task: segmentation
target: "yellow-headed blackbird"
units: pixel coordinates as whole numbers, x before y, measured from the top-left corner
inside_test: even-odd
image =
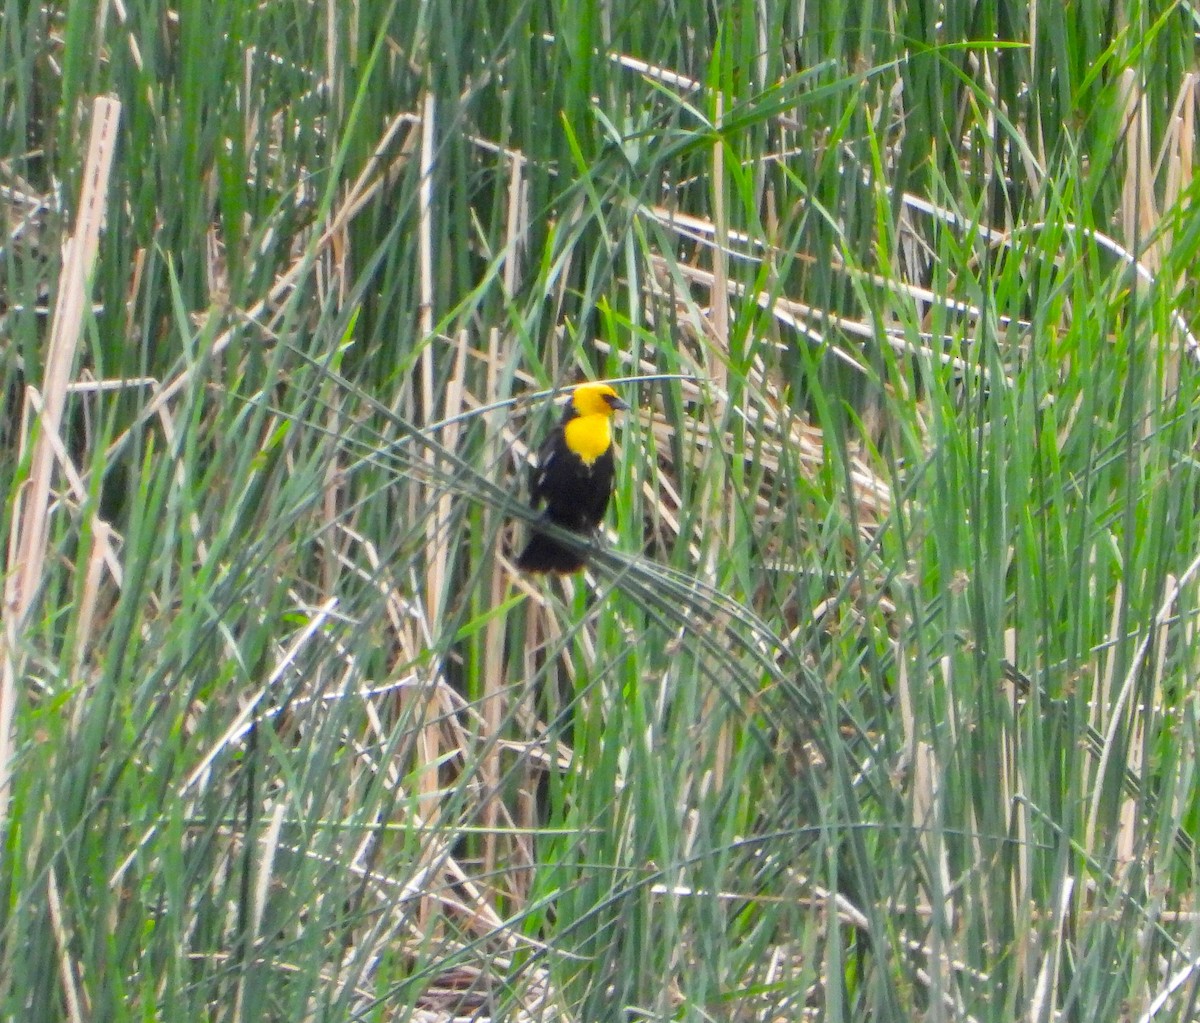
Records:
[[[587,383],[575,387],[560,422],[542,444],[531,476],[531,499],[534,506],[545,504],[543,519],[573,532],[590,535],[602,521],[612,492],[614,471],[612,448],[611,419],[616,411],[628,408],[611,386],[601,383]],[[583,554],[562,544],[535,527],[525,548],[517,560],[517,567],[528,572],[576,572],[584,566]]]

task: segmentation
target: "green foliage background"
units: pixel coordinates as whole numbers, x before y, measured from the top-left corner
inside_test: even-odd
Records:
[[[10,710],[0,872],[0,1014],[23,1020],[1184,1020],[1196,1015],[1197,484],[1195,127],[1197,15],[1187,4],[530,2],[6,2],[0,22],[0,530],[8,538],[1,702]],[[506,556],[522,529],[524,467],[565,385],[611,378],[635,408],[620,428],[619,481],[608,533],[586,576],[562,582],[515,577]],[[66,240],[81,229],[88,140],[100,95],[121,104],[98,250],[80,316],[59,311]],[[56,467],[48,500],[34,499],[38,436]],[[69,336],[67,390],[52,381],[51,334]],[[55,387],[66,402],[61,424],[36,418]],[[14,585],[22,564],[40,565],[32,592]]]

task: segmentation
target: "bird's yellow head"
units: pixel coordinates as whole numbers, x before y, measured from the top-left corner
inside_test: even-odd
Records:
[[[567,447],[587,466],[592,466],[599,457],[608,451],[612,443],[610,423],[614,412],[629,408],[610,385],[602,383],[585,383],[573,389],[571,401],[563,416],[563,432]]]
[[[571,402],[575,412],[580,416],[602,415],[610,418],[615,412],[629,407],[609,384],[601,383],[584,383],[573,389]]]

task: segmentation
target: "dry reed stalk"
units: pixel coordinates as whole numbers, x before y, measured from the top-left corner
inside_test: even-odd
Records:
[[[0,642],[0,821],[6,817],[11,784],[12,732],[18,678],[24,668],[20,637],[42,576],[48,538],[55,446],[61,443],[60,428],[72,370],[89,303],[89,281],[97,252],[105,207],[121,104],[111,97],[100,96],[93,101],[91,127],[75,229],[64,248],[63,264],[51,326],[41,394],[29,386],[25,399],[25,422],[32,422],[31,408],[40,400],[41,410],[29,460],[29,476],[21,487],[14,510],[8,548],[8,573],[4,588],[4,627]],[[28,434],[24,435],[20,461],[25,459]]]
[[[505,623],[501,617],[493,617],[486,626],[482,680],[483,757],[480,774],[484,790],[481,823],[484,830],[482,874],[487,877],[494,876],[498,858],[497,828],[500,823],[501,802],[500,793],[502,771],[499,738],[506,712],[506,680],[504,647]],[[515,153],[510,156],[510,171],[502,285],[505,295],[511,298],[520,284],[521,248],[529,220],[525,199],[527,189],[523,156]],[[501,333],[493,327],[488,333],[485,403],[498,401]],[[501,606],[509,584],[503,559],[492,558],[489,585],[490,607]],[[486,424],[489,464],[499,465],[503,450],[502,419],[494,412],[487,414]],[[484,536],[494,536],[497,531],[485,525]],[[519,863],[518,872],[513,873],[513,885],[519,885]],[[485,523],[490,522],[493,512],[485,513]]]
[[[723,122],[723,95],[718,92],[715,97],[714,122],[717,128],[713,150],[712,193],[715,245],[712,250],[713,266],[713,286],[710,291],[712,354],[708,361],[707,374],[712,383],[710,401],[714,399],[716,420],[724,428],[728,415],[728,360],[730,356],[730,316],[728,258],[729,234],[725,194],[726,184],[724,138],[721,129]],[[733,539],[734,519],[721,513],[726,506],[722,492],[725,484],[721,474],[709,471],[707,475],[706,507],[712,510],[709,525],[713,534],[727,541]],[[733,742],[728,724],[723,724],[717,736],[713,759],[714,784],[719,790],[724,788],[726,772],[732,760]],[[706,580],[717,584],[717,545],[708,544],[703,569]],[[706,698],[705,718],[718,713],[719,695],[713,690]]]
[[[419,297],[418,329],[422,349],[418,360],[423,415],[431,420],[435,410],[433,353],[432,349],[434,288],[432,223],[436,101],[432,92],[426,92],[423,105],[420,163],[418,246]],[[428,692],[417,698],[424,700],[422,710],[412,718],[418,731],[416,746],[420,796],[418,802],[420,818],[435,825],[440,813],[439,783],[437,766],[441,757],[438,688],[441,671],[437,666],[427,677]],[[445,565],[444,537],[440,537],[440,516],[436,514],[428,521],[427,545],[430,552],[426,579],[425,616],[430,635],[436,634],[444,585]],[[439,918],[437,902],[425,895],[421,900],[418,916],[422,932],[429,934]],[[428,447],[424,456],[432,463],[438,456]]]

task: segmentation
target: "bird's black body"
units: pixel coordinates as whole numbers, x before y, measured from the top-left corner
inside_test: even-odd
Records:
[[[569,530],[582,533],[594,530],[603,520],[611,495],[614,475],[614,460],[611,446],[589,466],[568,449],[565,438],[565,425],[578,415],[569,405],[560,423],[539,448],[538,461],[531,474],[531,499],[536,507],[545,502],[547,519]]]
[[[584,535],[591,535],[603,520],[612,494],[614,475],[613,451],[610,444],[589,463],[568,445],[567,425],[580,416],[576,401],[567,405],[561,420],[541,445],[531,477],[531,501],[535,508],[544,505],[543,519],[566,530]],[[575,572],[584,566],[584,554],[534,528],[526,546],[517,560],[518,567],[527,572]],[[614,393],[604,400],[610,403],[605,414],[610,417],[613,410],[626,407]]]

